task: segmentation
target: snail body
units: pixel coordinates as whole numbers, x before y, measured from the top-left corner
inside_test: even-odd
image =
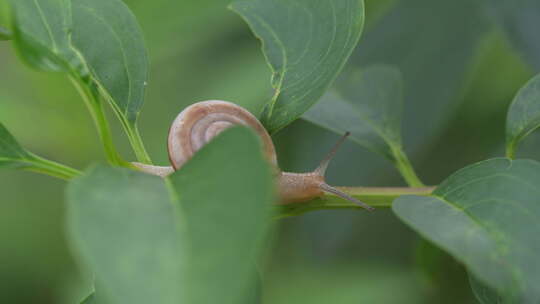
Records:
[[[210,100],[196,103],[183,110],[176,118],[170,127],[168,139],[168,147],[169,159],[172,166],[168,167],[153,166],[139,163],[132,163],[139,169],[147,173],[164,177],[181,168],[195,153],[216,136],[228,128],[237,125],[243,125],[252,128],[261,138],[265,157],[275,169],[280,202],[284,204],[307,201],[321,196],[326,192],[332,193],[357,204],[369,210],[373,208],[355,199],[335,188],[325,183],[324,176],[328,164],[339,146],[345,139],[348,134],[342,137],[338,143],[330,153],[313,172],[305,173],[296,173],[284,172],[279,169],[274,145],[270,136],[257,118],[248,111],[233,103],[219,100]]]

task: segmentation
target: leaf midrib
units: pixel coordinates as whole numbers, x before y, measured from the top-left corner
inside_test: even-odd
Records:
[[[40,15],[40,18],[46,30],[51,41],[53,53],[57,53],[59,50],[56,42],[52,33],[52,31],[46,19],[42,9],[37,0],[33,0],[33,2]]]

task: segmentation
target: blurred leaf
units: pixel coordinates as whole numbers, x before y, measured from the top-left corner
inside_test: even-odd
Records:
[[[540,71],[540,39],[537,30],[540,26],[540,2],[536,0],[489,0],[487,2],[493,10],[498,20],[507,34],[509,39],[526,60],[534,67],[536,71]]]
[[[90,170],[84,177],[74,180],[68,188],[68,221],[71,239],[82,259],[95,273],[99,293],[111,303],[240,303],[248,298],[255,278],[254,266],[270,221],[273,199],[273,187],[271,171],[262,154],[260,141],[256,135],[244,128],[234,128],[223,133],[202,149],[180,170],[171,177],[171,189],[167,189],[166,183],[160,178],[132,171],[98,166]]]
[[[268,165],[262,154],[260,140],[252,131],[244,128],[234,128],[221,135],[195,154],[193,159],[184,166],[171,177],[172,184],[180,195],[181,207],[188,221],[188,233],[192,242],[190,258],[186,275],[189,279],[185,283],[186,298],[183,303],[247,303],[253,296],[254,283],[256,278],[255,265],[261,250],[263,238],[268,230],[274,201],[272,176]]]
[[[84,58],[93,78],[112,100],[112,104],[118,114],[124,116],[131,123],[135,122],[142,106],[148,73],[148,61],[143,36],[136,19],[127,6],[120,0],[73,0],[73,44]]]
[[[255,34],[263,42],[263,51],[272,70],[272,85],[274,89],[274,95],[263,111],[261,120],[267,129],[273,133],[287,125],[299,117],[313,105],[324,93],[340,72],[357,43],[362,32],[364,17],[364,6],[362,0],[252,0],[248,1],[236,1],[230,7],[245,19]]]
[[[401,122],[403,90],[402,79],[399,70],[386,66],[372,66],[354,74],[341,84],[338,91],[339,95],[332,93],[327,93],[322,99],[302,116],[315,124],[340,134],[350,131],[352,140],[368,149],[381,154],[390,160],[394,160],[393,149],[401,146]]]
[[[520,89],[509,108],[507,116],[506,129],[506,142],[507,156],[513,158],[521,140],[540,126],[540,74],[529,81],[525,86]]]
[[[324,263],[312,261],[306,255],[304,250],[300,249],[304,254],[299,262],[291,263],[287,261],[278,261],[269,270],[267,276],[263,303],[280,304],[296,303],[301,304],[327,304],[331,303],[348,304],[392,304],[396,303],[407,304],[432,303],[424,301],[427,289],[424,283],[414,271],[402,265],[386,260],[382,263],[372,259],[361,263],[357,255],[351,260],[344,260],[334,257]]]
[[[80,61],[77,57],[70,44],[69,33],[72,25],[71,20],[71,0],[43,0],[39,1],[31,0],[6,0],[10,4],[11,12],[12,28],[14,45],[20,55],[26,63],[35,68],[46,71],[62,71],[67,72],[80,66]]]
[[[469,286],[466,269],[463,265],[446,252],[425,239],[419,237],[417,243],[415,250],[415,264],[430,284],[431,294],[432,303],[468,303],[473,296]]]
[[[19,168],[28,166],[28,162],[31,156],[26,150],[22,148],[16,140],[6,128],[0,122],[0,168],[5,167],[15,167]]]
[[[353,140],[366,148],[382,155],[393,162],[408,184],[413,187],[420,187],[424,186],[417,176],[411,163],[402,148],[401,129],[401,119],[403,104],[403,83],[400,71],[388,66],[378,65],[367,68],[363,71],[354,74],[341,84],[339,92],[342,97],[330,93],[325,95],[322,101],[318,103],[303,116],[313,123],[339,133],[350,131]]]
[[[95,293],[93,293],[90,295],[81,302],[81,304],[96,304],[98,303]]]
[[[7,40],[11,39],[11,32],[5,28],[1,26],[0,27],[0,40]]]
[[[475,296],[479,303],[484,304],[512,304],[512,302],[506,301],[502,298],[492,289],[488,287],[473,276],[469,274],[469,282],[472,290]]]
[[[393,203],[393,211],[405,222],[425,237],[445,250],[465,264],[471,273],[506,297],[518,297],[529,303],[537,302],[540,298],[540,286],[536,283],[540,278],[540,263],[536,256],[540,249],[537,236],[540,231],[540,223],[537,219],[540,212],[536,190],[540,185],[540,163],[529,160],[512,160],[500,158],[481,162],[462,169],[445,180],[435,191],[433,197],[402,196]]]
[[[67,189],[68,211],[67,219],[70,239],[81,259],[95,274],[96,280],[102,288],[97,291],[111,303],[180,303],[184,284],[182,274],[185,268],[185,236],[184,223],[176,206],[177,202],[170,197],[165,183],[161,178],[125,169],[111,168],[103,166],[97,166],[87,171],[86,175],[71,182]]]
[[[6,128],[0,122],[0,168],[13,168],[26,169],[32,171],[46,174],[63,179],[70,179],[80,174],[79,171],[63,165],[40,157],[22,148],[16,140]]]
[[[425,139],[436,134],[459,105],[456,101],[461,97],[467,74],[480,41],[489,28],[483,5],[479,1],[461,0],[398,0],[396,4],[388,13],[366,30],[362,38],[361,46],[350,59],[358,66],[364,66],[376,63],[383,63],[395,66],[402,72],[405,86],[405,106],[403,115],[404,129],[403,138],[408,146],[416,147],[430,143]]]
[[[7,4],[8,0],[0,0],[0,26],[7,27],[8,23],[8,6]]]

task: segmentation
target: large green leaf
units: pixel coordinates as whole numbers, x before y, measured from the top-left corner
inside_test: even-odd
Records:
[[[305,113],[302,117],[313,123],[341,134],[350,131],[352,140],[367,148],[383,155],[390,160],[394,160],[394,155],[392,151],[401,146],[401,117],[403,105],[403,86],[400,72],[392,67],[382,66],[372,66],[354,74],[345,81],[341,83],[337,93],[326,93],[322,100]]]
[[[320,98],[338,75],[359,40],[364,22],[364,0],[244,0],[232,3],[231,8],[245,19],[255,34],[262,40],[264,53],[272,71],[272,85],[274,89],[274,95],[263,111],[261,121],[270,132],[275,132],[298,118]]]
[[[14,43],[25,61],[33,67],[48,71],[63,71],[82,81],[91,88],[97,85],[109,99],[124,124],[135,122],[142,106],[148,73],[148,60],[141,31],[134,16],[126,5],[120,0],[95,0],[91,1],[79,0],[8,0],[11,8]]]
[[[507,34],[509,39],[524,58],[538,71],[540,70],[540,41],[537,30],[540,26],[540,1],[534,0],[490,0],[485,3],[490,5],[498,20],[504,30]]]
[[[96,294],[110,303],[241,303],[253,297],[254,267],[270,220],[273,200],[273,186],[270,168],[262,154],[260,140],[252,131],[244,128],[234,128],[223,133],[198,152],[192,160],[170,178],[170,182],[142,173],[99,166],[89,170],[84,177],[74,180],[68,188],[68,224],[71,240],[84,263],[94,271],[97,283]]]
[[[30,154],[26,150],[22,148],[16,140],[8,130],[0,122],[0,168],[3,167],[24,167],[28,166],[27,160],[31,158]]]
[[[148,59],[141,30],[134,16],[126,5],[120,0],[72,0],[73,12],[73,45],[82,55],[94,79],[105,92],[110,97],[117,112],[125,117],[132,123],[136,120],[142,106],[143,102],[148,73]]]
[[[466,265],[471,274],[506,298],[518,299],[524,303],[537,303],[540,299],[540,263],[538,256],[540,245],[537,238],[540,231],[540,202],[538,190],[540,186],[540,163],[530,160],[513,160],[501,158],[484,161],[467,167],[452,175],[437,188],[432,197],[404,196],[397,199],[393,205],[394,212],[405,222],[422,235],[448,252]]]
[[[185,284],[187,296],[184,303],[222,303],[226,304],[245,303],[253,303],[252,299],[254,292],[256,275],[254,267],[262,245],[262,239],[265,235],[269,226],[273,201],[273,184],[270,169],[260,152],[260,139],[250,130],[238,127],[211,141],[212,149],[201,149],[191,161],[184,166],[171,177],[174,187],[180,195],[182,209],[188,221],[188,233],[192,242],[189,266],[186,274],[189,278]]]
[[[185,236],[185,223],[178,208],[178,201],[170,196],[166,184],[161,178],[125,169],[111,168],[103,166],[97,166],[87,171],[84,176],[73,181],[67,188],[68,212],[67,218],[70,239],[81,259],[94,272],[98,286],[97,292],[108,299],[110,303],[179,303],[182,296],[184,281],[182,274],[186,267],[185,247],[189,245]]]
[[[507,117],[506,130],[506,140],[507,156],[513,157],[521,140],[540,126],[540,74],[539,74],[527,83],[517,94],[509,108]]]

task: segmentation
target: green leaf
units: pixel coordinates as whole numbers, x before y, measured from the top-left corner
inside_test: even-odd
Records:
[[[469,284],[465,267],[446,252],[425,239],[419,238],[415,250],[415,266],[422,273],[424,278],[429,283],[432,294],[436,294],[438,299],[452,299],[452,303],[468,303],[471,296],[469,289]]]
[[[518,303],[520,302],[507,301],[497,294],[493,289],[488,287],[473,276],[469,275],[469,282],[472,290],[475,296],[479,303],[484,304],[507,304]]]
[[[79,171],[61,164],[42,158],[34,154],[29,152],[21,146],[6,128],[0,122],[0,168],[14,168],[27,170],[45,174],[64,179],[70,179],[80,174]]]
[[[261,119],[266,128],[273,133],[295,120],[311,107],[324,93],[334,80],[343,67],[358,41],[362,31],[364,19],[364,5],[362,0],[248,0],[234,2],[230,7],[245,19],[257,37],[261,38],[263,45],[263,51],[272,70],[272,84],[275,94],[265,107]]]
[[[252,131],[244,128],[234,128],[223,133],[204,147],[180,170],[171,177],[169,182],[156,177],[133,171],[98,166],[88,171],[85,176],[75,180],[68,186],[68,227],[71,241],[84,264],[88,265],[95,273],[98,294],[109,303],[240,303],[253,296],[254,265],[262,246],[262,241],[269,226],[273,200],[273,184],[270,168],[262,154],[260,140]]]
[[[66,71],[74,80],[85,100],[95,122],[110,163],[126,165],[115,150],[108,124],[103,112],[100,97],[104,96],[112,106],[127,134],[139,161],[147,163],[151,162],[144,148],[136,126],[136,121],[142,106],[148,71],[148,60],[141,31],[134,16],[121,0],[96,0],[92,1],[78,0],[8,0],[11,8],[13,38],[15,46],[25,61],[32,67],[47,71]]]
[[[405,104],[403,120],[406,127],[403,134],[404,142],[417,150],[430,143],[429,139],[441,132],[451,116],[460,105],[459,99],[463,98],[463,88],[478,48],[483,38],[491,29],[482,1],[458,0],[394,0],[395,5],[385,15],[374,22],[365,32],[362,37],[361,47],[351,55],[350,63],[361,67],[375,63],[386,63],[399,68],[403,75],[405,86]],[[455,22],[458,15],[460,22]]]
[[[393,162],[409,185],[415,187],[422,187],[423,184],[416,175],[412,166],[402,147],[401,130],[401,120],[403,104],[403,83],[401,74],[398,70],[389,66],[376,65],[367,68],[363,71],[354,73],[344,81],[340,83],[338,93],[327,93],[321,101],[304,114],[304,118],[313,123],[335,132],[343,134],[347,131],[351,132],[351,139],[366,148],[382,155]]]
[[[185,248],[188,244],[185,235],[185,223],[182,219],[175,199],[170,197],[166,184],[161,178],[125,169],[96,166],[87,171],[83,177],[74,180],[69,185],[67,191],[68,210],[67,215],[70,239],[81,259],[94,272],[98,287],[103,287],[97,291],[111,303],[179,303],[185,283],[182,274],[186,267]]]
[[[340,85],[337,93],[327,93],[320,102],[316,104],[302,116],[313,123],[340,134],[351,131],[350,138],[354,141],[368,149],[381,154],[390,160],[394,161],[393,149],[401,146],[401,119],[403,104],[403,89],[402,78],[399,70],[386,66],[373,66],[353,74]]]
[[[14,45],[23,60],[32,67],[38,69],[46,71],[69,71],[82,69],[80,60],[70,45],[69,33],[72,25],[71,20],[71,0],[6,0],[10,6],[12,25],[13,39]]]
[[[528,82],[525,86],[520,89],[510,106],[507,116],[506,131],[506,142],[507,156],[513,158],[521,140],[540,126],[540,74],[539,74]]]
[[[111,99],[113,106],[118,114],[125,118],[131,123],[135,123],[143,103],[148,73],[148,59],[141,30],[134,16],[126,5],[120,0],[72,0],[73,10],[73,44],[83,57],[93,79]]]
[[[186,274],[189,279],[185,282],[187,297],[183,303],[222,303],[226,304],[245,303],[252,303],[254,285],[256,278],[255,265],[260,253],[263,239],[268,230],[274,201],[272,176],[269,166],[261,152],[261,143],[258,137],[250,130],[243,128],[234,128],[215,139],[196,154],[193,159],[184,166],[171,177],[172,184],[180,195],[182,209],[185,213],[188,221],[188,233],[192,242],[189,266]]]
[[[87,85],[92,86],[92,82],[96,82],[106,95],[110,97],[113,105],[119,114],[124,116],[130,122],[135,122],[143,102],[148,70],[148,60],[141,31],[134,16],[126,5],[120,0],[95,0],[91,1],[79,0],[8,0],[11,5],[15,45],[25,61],[33,67],[47,71],[60,71],[69,72],[77,78],[87,80]],[[89,70],[92,79],[87,79]]]
[[[28,167],[27,160],[31,158],[31,155],[24,149],[23,149],[9,131],[0,123],[0,168],[4,167],[17,168]]]
[[[514,160],[499,158],[481,162],[462,169],[448,178],[437,188],[432,197],[402,196],[393,203],[393,210],[400,218],[423,236],[442,248],[466,265],[470,273],[506,298],[518,298],[525,303],[537,303],[540,299],[540,263],[538,256],[540,245],[537,238],[540,231],[540,203],[538,190],[540,186],[540,163],[530,160]]]
[[[485,2],[493,9],[498,21],[506,33],[509,39],[515,47],[523,56],[537,71],[540,70],[540,45],[537,30],[540,26],[540,2],[536,0],[491,0]]]

